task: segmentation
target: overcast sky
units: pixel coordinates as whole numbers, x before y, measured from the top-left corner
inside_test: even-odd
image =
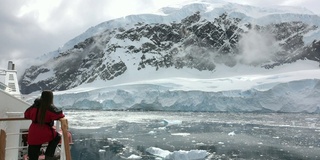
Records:
[[[16,65],[18,70],[23,70],[25,66],[36,57],[55,50],[71,39],[82,33],[90,27],[108,20],[132,14],[149,13],[165,6],[182,2],[187,0],[93,0],[95,1],[81,0],[0,0],[0,61],[0,68],[6,68],[8,60],[13,60]],[[312,11],[316,14],[320,15],[320,0],[225,0],[227,1],[258,6],[281,5],[304,7]]]

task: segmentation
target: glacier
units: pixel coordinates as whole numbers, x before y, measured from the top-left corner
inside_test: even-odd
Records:
[[[224,73],[228,68],[223,69],[217,74],[213,74],[217,77],[212,77],[206,72],[198,72],[198,75],[192,74],[185,76],[193,71],[189,69],[184,69],[186,74],[183,78],[178,75],[181,71],[177,73],[166,70],[162,70],[166,76],[164,79],[160,71],[153,74],[144,74],[149,77],[137,77],[137,79],[126,79],[125,75],[122,79],[117,79],[107,83],[103,81],[85,84],[69,90],[55,92],[54,104],[65,109],[88,110],[129,110],[152,111],[176,111],[231,112],[287,112],[296,113],[300,112],[315,113],[320,113],[320,73],[316,62],[306,61],[299,61],[295,67],[289,65],[278,70],[266,70],[260,68],[261,72],[258,72],[256,67],[249,68],[238,66],[236,71]],[[29,95],[28,101],[31,102],[40,93],[36,92]]]
[[[100,89],[88,92],[73,93],[58,95],[55,96],[55,104],[66,109],[108,110],[119,110],[166,111],[202,111],[225,112],[302,112],[315,113],[320,111],[320,99],[317,98],[320,96],[320,79],[306,79],[308,80],[303,80],[277,84],[269,89],[267,90],[257,90],[263,86],[268,86],[273,84],[258,85],[256,89],[244,90],[246,91],[237,90],[213,92],[172,90],[165,86],[148,84],[142,84],[108,88],[104,89]]]

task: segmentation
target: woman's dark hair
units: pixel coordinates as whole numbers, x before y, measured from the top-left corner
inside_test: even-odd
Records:
[[[41,95],[40,101],[40,105],[38,117],[38,123],[42,125],[45,123],[44,121],[47,109],[53,104],[53,92],[48,90],[44,91],[43,91]]]

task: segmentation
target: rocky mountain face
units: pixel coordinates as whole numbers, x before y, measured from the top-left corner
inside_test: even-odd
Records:
[[[287,63],[292,63],[298,60],[310,60],[320,62],[320,37],[309,44],[304,43],[305,36],[317,30],[318,26],[306,24],[301,21],[297,21],[278,23],[273,23],[263,26],[250,23],[242,23],[242,19],[228,16],[228,13],[224,13],[212,20],[208,20],[202,17],[200,12],[197,12],[192,15],[186,17],[179,22],[173,22],[169,24],[163,24],[157,23],[149,24],[141,22],[130,28],[119,27],[105,30],[104,32],[93,36],[77,44],[72,48],[51,59],[42,65],[32,66],[26,70],[20,81],[21,89],[22,93],[27,94],[39,90],[49,89],[54,90],[66,90],[80,85],[98,80],[109,81],[121,76],[126,72],[133,71],[138,72],[147,68],[153,68],[155,73],[161,68],[174,68],[178,70],[184,68],[190,68],[202,71],[214,71],[217,64],[224,64],[230,67],[236,67],[238,63],[269,69]]]

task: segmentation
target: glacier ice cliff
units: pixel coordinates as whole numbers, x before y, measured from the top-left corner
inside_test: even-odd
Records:
[[[136,84],[113,87],[108,87],[85,92],[71,93],[67,93],[55,95],[55,104],[65,109],[96,110],[131,110],[154,111],[187,111],[220,112],[291,112],[296,113],[300,112],[315,113],[320,113],[320,83],[320,79],[308,79],[304,80],[294,81],[284,83],[270,84],[263,84],[247,90],[235,90],[212,92],[196,90],[191,91],[173,90],[167,86],[155,84]],[[269,87],[267,90],[265,86]]]

